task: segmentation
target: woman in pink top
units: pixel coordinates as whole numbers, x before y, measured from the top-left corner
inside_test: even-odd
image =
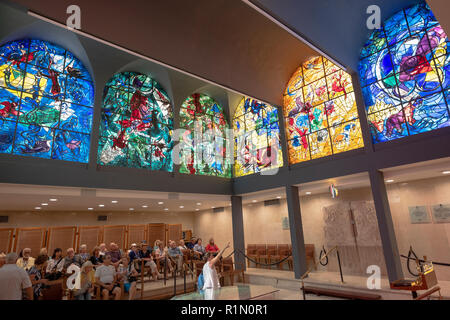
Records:
[[[209,243],[206,247],[206,249],[205,247],[206,252],[218,252],[219,250],[218,246],[216,244],[215,246],[214,240],[212,237],[209,241]]]

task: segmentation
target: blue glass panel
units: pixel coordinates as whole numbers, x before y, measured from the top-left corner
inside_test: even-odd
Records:
[[[34,99],[27,97],[23,99],[21,104],[20,111],[19,122],[26,124],[31,124],[40,126],[51,127],[58,127],[60,119],[61,102],[47,97],[38,96]]]
[[[66,52],[65,65],[64,69],[64,73],[70,76],[71,77],[83,79],[90,81],[91,81],[91,77],[89,73],[85,67],[74,55],[69,52]]]
[[[65,54],[65,50],[57,46],[44,41],[36,40],[31,40],[29,50],[29,58],[28,63],[42,68],[43,69],[53,70],[59,72],[59,73],[63,72],[64,68]]]
[[[77,78],[73,77],[67,76],[66,85],[65,100],[71,102],[81,105],[88,106],[92,106],[94,102],[94,88],[91,82]]]
[[[3,153],[11,153],[14,137],[15,136],[16,122],[9,121],[5,120],[2,118],[0,118],[0,152]]]
[[[52,159],[56,159],[70,161],[74,161],[78,162],[87,163],[89,158],[89,153],[90,137],[88,134],[59,130],[55,130],[55,138],[53,146]]]
[[[38,157],[45,158],[50,158],[53,139],[53,129],[33,125],[29,125],[18,123],[17,126],[14,146],[13,153],[18,155]]]
[[[91,130],[93,114],[93,110],[91,107],[87,107],[81,106],[67,102],[61,102],[61,115],[59,128],[64,130],[68,130],[73,131],[90,134]]]
[[[8,90],[4,88],[0,87],[0,119],[7,119],[12,120],[17,119],[19,112],[21,93],[20,91]]]

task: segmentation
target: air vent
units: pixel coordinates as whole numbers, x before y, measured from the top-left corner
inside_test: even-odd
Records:
[[[0,223],[8,223],[9,219],[9,216],[0,216]]]
[[[83,197],[96,197],[96,190],[94,189],[81,189],[80,196]]]
[[[168,199],[171,200],[178,200],[179,198],[179,193],[169,193],[168,195]]]
[[[107,221],[107,216],[105,215],[100,215],[97,217],[97,221]]]
[[[272,200],[268,200],[264,201],[264,206],[280,205],[278,204],[280,204],[280,200],[278,199],[274,199]]]
[[[225,210],[224,207],[217,207],[219,208],[214,208],[213,211],[215,213],[225,212],[223,211]]]

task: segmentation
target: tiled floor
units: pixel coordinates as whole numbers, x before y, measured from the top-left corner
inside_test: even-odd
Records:
[[[341,283],[339,273],[331,272],[314,272],[305,280],[305,284],[313,284],[316,286],[331,288],[344,289],[374,293],[382,295],[383,299],[391,300],[411,300],[411,295],[409,291],[391,290],[387,278],[381,278],[381,290],[369,290],[367,287],[367,277],[361,276],[354,276],[344,275],[344,283]],[[302,299],[300,292],[301,285],[301,281],[295,278],[294,273],[290,271],[274,270],[255,268],[248,268],[246,272],[246,279],[249,283],[258,284],[271,285],[282,290],[280,293],[280,299]],[[450,281],[441,281],[437,284],[441,287],[441,294],[446,299],[450,299]],[[325,297],[317,297],[322,300]],[[433,295],[437,297],[437,293]]]

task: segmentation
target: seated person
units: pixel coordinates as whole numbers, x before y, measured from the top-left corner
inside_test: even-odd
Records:
[[[74,295],[75,299],[80,300],[91,300],[92,295],[94,291],[93,283],[92,282],[91,273],[93,269],[93,265],[91,261],[87,261],[82,265],[79,276],[80,278],[80,289],[78,289],[74,291]]]
[[[76,262],[75,257],[75,252],[73,248],[68,248],[66,252],[66,256],[64,259],[64,269],[67,270],[69,266],[73,264],[77,264],[79,268],[82,265],[78,265]]]
[[[142,257],[141,253],[140,252],[136,243],[134,243],[131,245],[131,249],[128,255],[129,255],[130,262],[133,262],[135,258],[136,259],[141,259]]]
[[[171,262],[170,259],[166,259],[167,255],[167,251],[164,247],[163,249],[162,241],[158,240],[156,240],[154,244],[153,253],[154,251],[154,257],[157,262],[159,262],[160,265],[165,266],[166,260],[167,262],[167,267],[169,270],[169,272],[173,272],[173,267]]]
[[[99,246],[100,252],[100,256],[102,256],[102,257],[106,254],[108,250],[105,243],[101,243]]]
[[[121,257],[122,259],[122,252],[119,248],[119,247],[116,243],[112,242],[111,244],[110,242],[110,249],[107,254],[109,254],[111,257],[111,261],[114,267],[117,268],[120,263]]]
[[[177,265],[178,271],[181,274],[182,269],[183,265],[183,254],[179,247],[177,247],[175,241],[171,241],[169,245],[168,253],[170,257],[174,260]]]
[[[78,255],[77,253],[75,257],[76,264],[80,267],[87,261],[89,260],[90,256],[87,249],[87,245],[83,244],[82,244],[79,249]]]
[[[205,248],[206,253],[207,252],[211,252],[214,253],[219,251],[219,250],[218,246],[214,243],[214,239],[212,237],[209,241],[209,242]]]
[[[184,241],[182,238],[179,242],[179,246],[178,247],[181,251],[186,250],[188,250],[187,246],[186,246]]]
[[[201,260],[205,257],[206,252],[205,248],[202,244],[202,239],[200,238],[198,238],[193,250],[194,250],[194,257],[195,257]]]
[[[132,261],[131,263],[130,257],[127,256],[122,259],[117,271],[119,280],[122,280],[124,284],[124,291],[129,293],[129,300],[133,300],[135,296],[137,288],[136,287],[137,278],[139,274],[136,270]]]
[[[63,271],[64,265],[64,259],[62,253],[62,249],[60,248],[55,248],[53,254],[51,258],[48,262],[46,270],[46,278],[52,277],[55,280],[61,276]],[[49,276],[52,275],[54,276]]]
[[[48,252],[47,248],[43,247],[45,248],[41,248],[40,251],[39,255],[43,255],[48,256]]]
[[[29,248],[24,248],[21,253],[21,257],[17,260],[16,265],[20,268],[24,269],[26,271],[30,269],[34,264],[35,262],[35,258],[31,257],[31,249]]]
[[[196,238],[194,237],[192,237],[190,241],[186,243],[186,247],[191,250],[193,250],[194,247],[196,243]]]
[[[103,263],[103,257],[101,254],[100,247],[95,247],[92,253],[92,255],[89,260],[90,260],[94,267],[95,267]]]
[[[103,261],[103,265],[98,266],[95,272],[95,283],[100,286],[102,296],[104,300],[108,300],[110,295],[113,295],[115,300],[120,300],[121,294],[121,289],[118,283],[118,278],[115,267],[112,264],[111,257],[109,254],[105,254]]]

